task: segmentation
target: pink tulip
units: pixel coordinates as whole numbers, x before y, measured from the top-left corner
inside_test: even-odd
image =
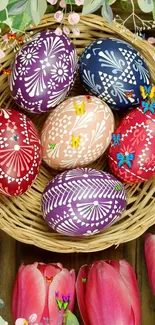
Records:
[[[88,266],[88,265],[82,266],[79,272],[76,285],[77,297],[80,312],[85,325],[131,325],[140,325],[141,323],[140,301],[138,288],[135,274],[131,266],[124,260],[118,261],[100,261]]]
[[[147,268],[148,276],[153,293],[154,295],[155,293],[155,235],[149,233],[145,235],[145,245],[144,243],[145,259]]]
[[[60,264],[51,264],[37,263],[25,266],[21,265],[18,272],[15,282],[12,298],[12,314],[15,322],[17,319],[16,325],[24,323],[20,320],[23,319],[30,324],[38,324],[42,323],[44,325],[48,322],[44,319],[50,320],[53,325],[63,324],[63,316],[65,310],[73,310],[74,305],[75,293],[75,271],[73,270],[69,271]]]
[[[77,13],[74,12],[70,13],[68,17],[68,21],[70,25],[75,25],[79,23],[80,19],[80,15]]]

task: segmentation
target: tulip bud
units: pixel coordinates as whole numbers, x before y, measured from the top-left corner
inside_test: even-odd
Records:
[[[59,325],[63,324],[63,317],[64,313],[68,310],[72,311],[74,307],[75,293],[75,271],[73,270],[69,271],[60,264],[52,264],[34,263],[34,264],[25,266],[23,265],[20,266],[16,279],[13,291],[12,300],[12,313],[14,321],[16,321],[16,325],[31,324],[41,324],[45,325],[49,323],[53,325]]]
[[[154,273],[155,265],[155,235],[149,233],[145,235],[145,241],[144,246],[145,258],[147,269],[149,281],[154,295],[155,293],[155,271]]]
[[[99,261],[89,266],[85,265],[81,267],[77,278],[76,287],[79,309],[85,325],[114,325],[140,325],[141,323],[140,301],[137,283],[135,274],[131,266],[124,260],[120,261]]]

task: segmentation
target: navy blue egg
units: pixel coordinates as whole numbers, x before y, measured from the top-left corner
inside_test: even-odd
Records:
[[[140,86],[148,86],[151,82],[151,77],[147,66],[141,54],[129,44],[119,39],[103,38],[94,41],[85,49],[79,60],[79,72],[81,81],[87,91],[95,96],[99,97],[109,105],[112,109],[119,110],[131,108],[138,105],[142,99],[140,91]]]

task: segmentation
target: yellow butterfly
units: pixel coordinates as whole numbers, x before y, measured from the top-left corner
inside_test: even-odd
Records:
[[[148,86],[150,87],[144,86],[140,86],[140,91],[143,99],[146,99],[147,97],[151,98],[155,97],[155,86]]]
[[[73,134],[72,137],[71,144],[72,148],[78,148],[80,144],[81,137],[79,134],[79,136],[75,138]]]
[[[74,107],[76,111],[76,112],[77,115],[81,115],[85,114],[85,103],[83,102],[79,105],[76,103],[74,103]]]

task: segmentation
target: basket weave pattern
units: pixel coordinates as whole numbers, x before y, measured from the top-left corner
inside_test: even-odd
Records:
[[[44,222],[40,208],[41,195],[48,182],[57,174],[45,165],[42,165],[39,175],[31,188],[26,193],[19,197],[8,198],[0,195],[0,228],[15,239],[25,243],[32,244],[47,250],[51,251],[68,253],[69,252],[89,252],[98,251],[114,245],[118,245],[136,238],[145,232],[149,227],[155,223],[155,178],[141,184],[129,185],[125,185],[128,196],[128,203],[127,208],[118,222],[102,232],[93,236],[80,238],[76,237],[68,237],[54,232]],[[111,26],[100,17],[93,15],[81,16],[79,27],[81,34],[77,39],[72,33],[70,36],[76,46],[78,54],[81,54],[85,47],[92,41],[97,38],[109,36],[119,38],[128,42],[140,51],[145,59],[150,70],[153,82],[155,83],[155,62],[153,58],[155,51],[154,47],[146,41],[136,36],[131,32],[119,24],[113,23]],[[17,108],[10,95],[7,76],[1,73],[0,78],[0,108]],[[52,14],[45,15],[38,26],[32,26],[26,31],[32,31],[33,34],[40,30],[48,29],[55,29],[57,26],[54,18]],[[5,56],[0,62],[0,70],[9,69],[15,55],[13,48],[9,48],[6,52]],[[40,116],[28,114],[39,130],[40,130],[48,114],[44,114]],[[99,160],[90,166],[97,169],[108,170],[106,153]],[[86,93],[81,86],[78,77],[70,96],[80,95]],[[65,24],[68,24],[66,19]]]

